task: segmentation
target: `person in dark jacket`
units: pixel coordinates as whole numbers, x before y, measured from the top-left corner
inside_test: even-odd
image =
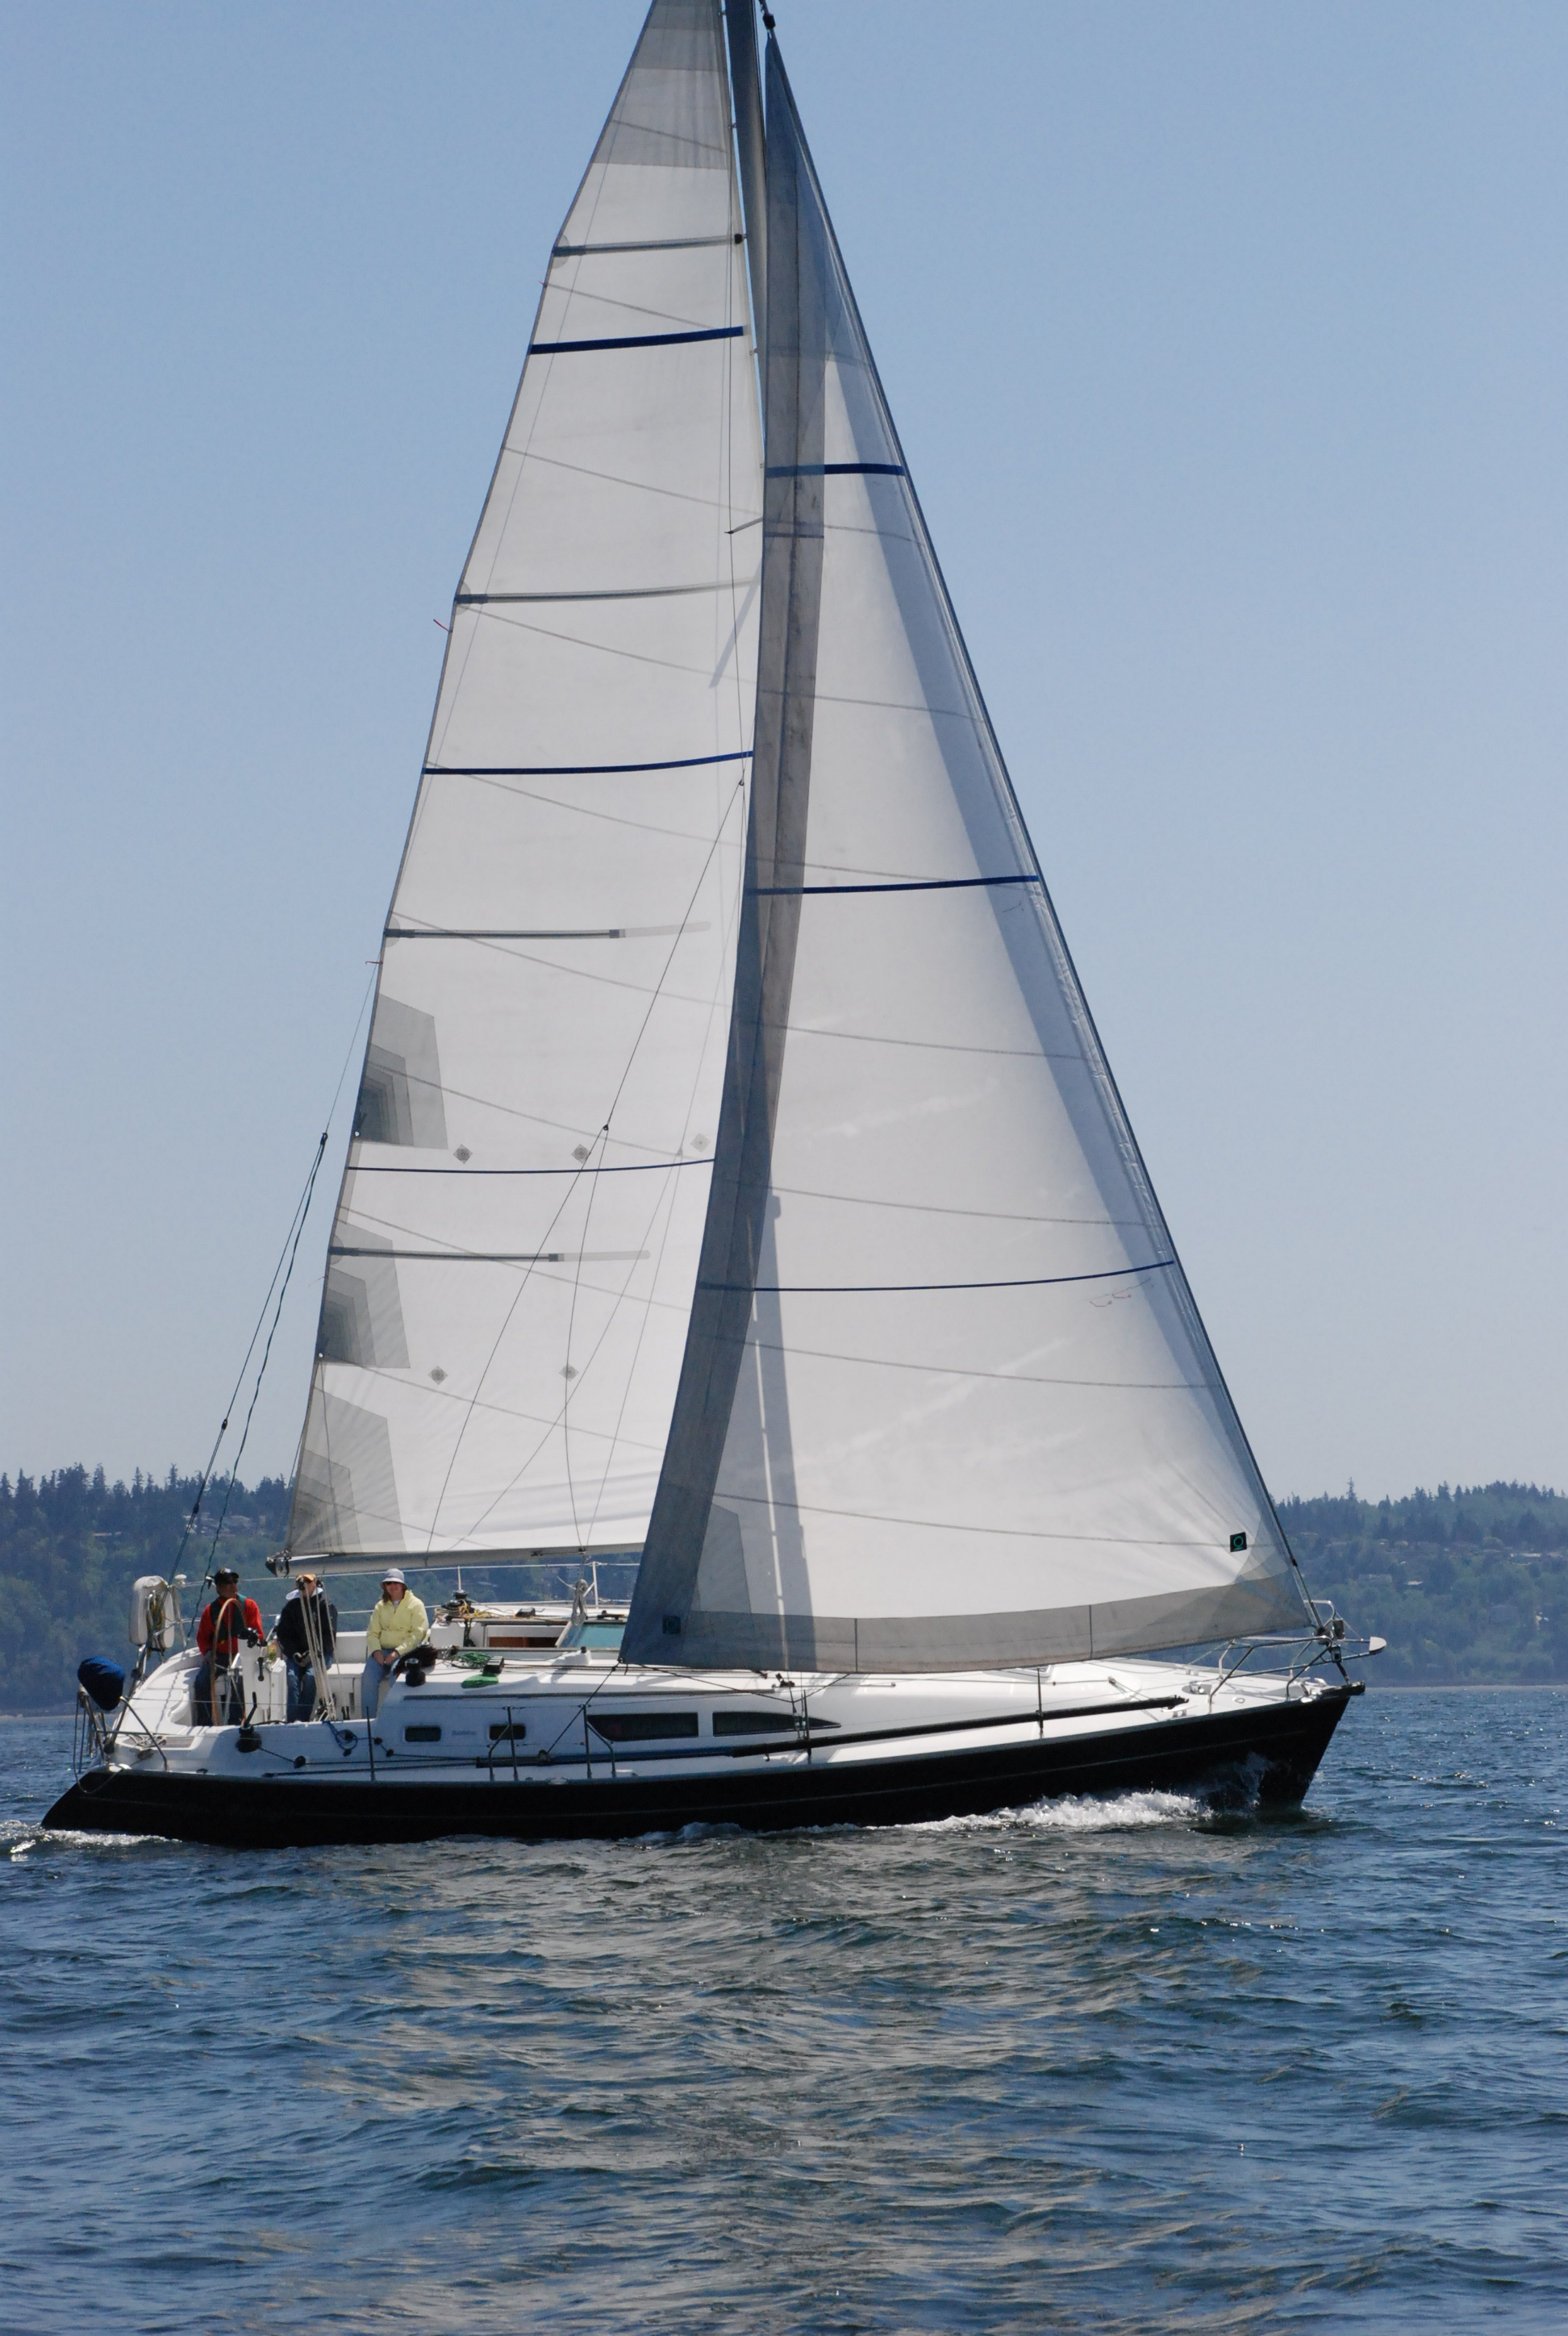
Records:
[[[227,1566],[215,1573],[215,1595],[201,1612],[197,1624],[196,1644],[203,1659],[192,1680],[192,1726],[212,1726],[214,1680],[226,1678],[240,1644],[260,1647],[264,1636],[260,1613],[255,1600],[240,1597],[237,1570]]]
[[[287,1721],[307,1721],[312,1718],[317,1696],[317,1659],[324,1667],[334,1660],[336,1611],[328,1601],[317,1574],[302,1571],[279,1611],[274,1637],[287,1665]]]

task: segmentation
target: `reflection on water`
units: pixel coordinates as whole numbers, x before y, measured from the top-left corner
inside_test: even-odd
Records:
[[[1568,2323],[1561,1824],[1568,1697],[1540,1693],[1372,1695],[1347,1717],[1306,1812],[1257,1818],[1152,1792],[875,1833],[843,1828],[756,1840],[726,1828],[581,1848],[461,1843],[243,1855],[118,1836],[43,1836],[35,1820],[62,1780],[67,1724],[0,1725],[0,1922],[7,2078],[0,2226],[8,2325],[24,2331],[290,2330],[755,2331],[755,2336],[918,2331],[1558,2330]]]

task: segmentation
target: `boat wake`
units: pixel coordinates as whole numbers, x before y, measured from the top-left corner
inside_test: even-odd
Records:
[[[1175,1825],[1193,1825],[1212,1815],[1212,1804],[1202,1795],[1148,1789],[1101,1796],[1064,1796],[980,1815],[966,1815],[929,1821],[908,1827],[909,1832],[979,1834],[1026,1831],[1050,1833],[1100,1833]]]
[[[112,1833],[65,1828],[48,1831],[37,1821],[14,1819],[0,1821],[0,1856],[18,1862],[37,1848],[56,1849],[65,1847],[98,1851],[146,1847],[150,1836],[130,1833]]]

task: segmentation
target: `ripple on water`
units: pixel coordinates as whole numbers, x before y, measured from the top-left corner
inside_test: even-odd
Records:
[[[455,1843],[239,1856],[131,1837],[40,1833],[69,1750],[66,1725],[0,1725],[0,1922],[7,2084],[0,2194],[7,2327],[71,2336],[100,2312],[139,2331],[365,2329],[511,2336],[521,2328],[782,2336],[1059,2329],[1110,2336],[1287,2329],[1556,2331],[1568,2322],[1561,1980],[1567,1946],[1551,1863],[1562,1815],[1567,1697],[1373,1696],[1349,1714],[1306,1812],[1261,1812],[1194,1794],[1118,1794],[872,1833],[844,1827],[761,1838],[709,1827],[616,1844]]]

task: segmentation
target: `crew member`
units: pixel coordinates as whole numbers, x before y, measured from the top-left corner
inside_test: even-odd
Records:
[[[226,1677],[240,1644],[261,1646],[263,1632],[260,1612],[255,1600],[240,1597],[237,1569],[229,1566],[219,1570],[214,1577],[215,1594],[203,1610],[197,1623],[196,1642],[202,1660],[192,1681],[192,1725],[201,1727],[213,1725],[213,1684],[215,1677]]]
[[[424,1643],[428,1633],[428,1618],[422,1601],[407,1589],[403,1572],[392,1568],[382,1578],[382,1598],[370,1615],[366,1636],[367,1658],[361,1679],[361,1708],[367,1718],[375,1719],[382,1689],[394,1661]]]
[[[318,1659],[323,1668],[332,1662],[335,1650],[336,1613],[314,1572],[304,1571],[297,1577],[278,1614],[274,1637],[286,1664],[287,1722],[310,1720],[322,1683],[315,1668]]]

